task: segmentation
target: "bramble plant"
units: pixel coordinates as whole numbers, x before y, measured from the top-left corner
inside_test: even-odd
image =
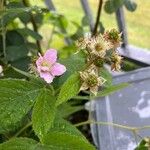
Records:
[[[0,108],[1,113],[0,116],[0,133],[3,134],[3,138],[6,139],[7,137],[11,139],[0,145],[0,149],[16,149],[28,147],[30,149],[55,149],[83,149],[90,150],[95,149],[78,130],[78,129],[65,120],[59,110],[63,105],[66,102],[79,94],[80,90],[89,90],[92,96],[92,92],[96,96],[98,91],[98,87],[102,86],[106,80],[102,76],[100,72],[104,62],[109,60],[113,65],[112,69],[116,70],[120,69],[120,57],[116,49],[116,45],[119,46],[120,44],[120,35],[117,31],[113,29],[103,35],[98,35],[90,37],[86,37],[81,39],[77,42],[79,46],[80,51],[76,54],[74,54],[74,57],[84,54],[81,59],[85,60],[80,69],[78,68],[74,70],[74,73],[71,73],[68,78],[63,79],[66,74],[71,71],[62,61],[62,64],[56,62],[57,60],[57,51],[54,49],[50,49],[45,52],[44,55],[40,54],[37,58],[34,64],[32,64],[31,71],[36,73],[35,75],[26,73],[17,69],[14,69],[28,77],[29,81],[25,80],[13,79],[1,79],[0,82],[1,87],[0,88],[0,100],[3,104]],[[16,138],[22,135],[26,131],[29,138]],[[64,79],[63,84],[58,85],[58,81]],[[112,34],[112,31],[117,37],[108,36]],[[34,132],[35,133],[29,134],[31,130],[31,126]],[[59,76],[65,74],[59,78],[57,77],[53,80],[55,76]],[[96,62],[103,62],[99,65],[100,64]],[[40,78],[36,77],[37,74]],[[73,59],[72,63],[75,63]],[[39,139],[37,143],[37,138]]]
[[[91,117],[89,112],[89,120],[75,124],[70,123],[67,119],[71,114],[83,108],[75,105],[79,100],[92,100],[96,98],[105,96],[127,86],[128,84],[111,85],[112,80],[111,76],[104,67],[105,62],[106,63],[110,64],[113,71],[119,71],[121,68],[122,57],[118,53],[117,49],[121,44],[121,34],[116,29],[112,29],[101,34],[97,31],[99,20],[97,19],[93,33],[83,37],[84,32],[82,26],[74,22],[73,24],[77,27],[77,32],[72,35],[67,35],[64,31],[67,27],[67,19],[62,15],[55,12],[49,12],[46,8],[32,7],[28,0],[1,0],[0,3],[0,56],[0,136],[0,150],[33,150],[37,149],[44,150],[94,150],[96,149],[77,128],[78,126],[91,123],[97,123]],[[38,32],[38,30],[44,21],[52,24],[55,29],[53,29],[53,33],[65,38],[67,37],[72,43],[64,48],[71,50],[74,49],[75,41],[77,46],[77,52],[64,59],[59,58],[59,51],[51,48],[44,52],[42,51],[42,47],[40,41],[42,37]],[[105,8],[108,12],[110,6],[114,5],[110,13],[114,12],[116,3],[113,1],[108,0],[105,4]],[[128,0],[126,3],[129,9],[134,10],[132,3]],[[132,128],[114,124],[114,126],[122,127],[134,131],[138,128]],[[104,123],[100,122],[99,124],[109,125],[109,123]],[[121,2],[116,8],[123,4]]]

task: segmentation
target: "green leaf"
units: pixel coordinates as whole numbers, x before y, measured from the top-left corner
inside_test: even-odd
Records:
[[[8,79],[2,79],[4,80],[0,80],[0,121],[0,133],[6,133],[10,131],[15,129],[23,118],[30,110],[31,109],[38,94],[41,89],[41,85],[39,84],[32,83],[24,80]]]
[[[83,109],[84,109],[84,106],[83,105],[75,106],[69,103],[63,103],[63,104],[58,107],[60,108],[58,108],[61,113],[60,113],[62,117],[66,117],[65,118],[74,113]]]
[[[59,19],[60,25],[60,27],[66,29],[68,25],[68,21],[65,16],[61,15],[60,14],[58,21]]]
[[[48,133],[55,132],[64,133],[72,135],[77,136],[80,138],[81,138],[87,142],[88,143],[87,139],[86,139],[80,131],[73,125],[67,121],[65,120],[61,117],[63,115],[59,113],[58,115],[58,112],[54,121],[53,126],[49,129]]]
[[[132,0],[126,0],[125,2],[125,6],[128,10],[132,12],[136,10],[137,6],[137,4]]]
[[[24,57],[26,57],[28,53],[28,50],[25,44],[24,45],[16,46],[10,46],[6,47],[6,53],[7,55],[6,56],[7,60],[12,62]]]
[[[10,0],[8,4],[7,3],[7,8],[11,9],[15,9],[13,8],[17,9],[21,8],[25,8],[24,4],[20,1],[18,0],[14,1],[14,0],[11,2]],[[30,13],[26,12],[22,12],[18,14],[18,16],[23,23],[26,24],[31,20],[31,19],[30,15],[31,17]]]
[[[127,83],[122,83],[120,84],[110,86],[103,90],[98,92],[98,93],[96,97],[103,97],[113,93],[126,87],[130,85]]]
[[[71,75],[67,80],[62,86],[56,102],[56,104],[57,106],[63,103],[64,102],[68,101],[70,99],[78,94],[81,86],[80,77],[79,73],[74,73],[76,74]]]
[[[90,21],[88,16],[83,16],[82,21],[82,25],[85,26],[89,26],[89,21]]]
[[[31,59],[28,55],[27,57],[21,58],[15,61],[9,63],[11,64],[11,65],[21,70],[25,71],[29,71],[29,64],[31,64]]]
[[[24,36],[30,36],[36,40],[41,40],[42,38],[42,36],[36,32],[28,28],[23,28],[21,29],[17,29],[18,32]]]
[[[71,36],[72,40],[76,40],[84,36],[84,30],[82,26],[75,22],[72,23],[77,27],[76,32],[72,35]]]
[[[149,147],[145,146],[149,144],[149,142],[148,142],[150,139],[149,137],[145,137],[147,138],[143,138],[141,142],[139,144],[134,150],[149,150]]]
[[[38,142],[32,139],[26,138],[16,138],[12,139],[8,141],[1,144],[0,145],[0,150],[56,150],[55,147],[51,147],[44,145],[39,144]]]
[[[86,141],[78,136],[74,135],[73,135],[66,133],[54,131],[52,132],[50,132],[44,137],[43,142],[45,145],[54,145],[60,148],[56,149],[58,150],[96,150],[93,145],[90,144]]]
[[[79,146],[81,146],[81,149],[86,149],[86,148],[90,150],[89,148],[95,148],[91,145],[90,145],[86,138],[83,135],[77,128],[67,121],[61,118],[59,114],[57,114],[57,117],[56,117],[53,125],[52,128],[50,128],[49,132],[44,137],[42,140],[42,143],[49,145],[56,144],[54,145],[60,148],[60,150],[64,150],[68,149],[69,150],[74,150],[79,149]],[[62,138],[60,139],[59,140],[59,136],[61,137],[62,134]],[[76,145],[77,143],[75,142],[79,142],[78,145]],[[54,141],[51,141],[51,137],[52,139]],[[63,142],[62,140],[63,138]],[[66,145],[66,149],[65,148]],[[80,144],[82,145],[79,145]]]
[[[101,68],[99,73],[101,77],[102,76],[105,80],[106,78],[106,81],[104,85],[107,87],[112,85],[112,76],[105,68]]]
[[[54,145],[58,147],[60,148],[58,150],[82,150],[80,149],[89,150],[95,150],[94,146],[93,146],[90,144],[81,139],[77,136],[73,136],[69,134],[57,132],[52,132],[48,134],[47,133],[47,137],[46,135],[43,142],[45,143],[43,144],[50,145]]]
[[[110,14],[117,11],[117,9],[123,5],[125,1],[126,0],[107,0],[104,6],[104,10],[108,13]]]
[[[57,78],[57,80],[54,80],[54,85],[56,88],[60,88],[58,87],[63,84],[70,76],[71,75],[78,71],[82,71],[80,70],[84,69],[85,65],[85,59],[86,61],[85,56],[82,52],[79,52],[79,53],[71,55],[69,58],[60,60],[60,63],[66,66],[67,70],[64,75],[60,76],[62,77]]]
[[[24,75],[17,72],[10,66],[6,68],[5,68],[4,72],[3,70],[5,76],[2,77],[5,78],[14,78],[17,79],[15,78],[20,79],[24,79],[27,77],[25,76]]]
[[[113,5],[113,0],[107,0],[105,3],[104,8],[105,12],[107,12],[109,14],[113,13],[114,11],[115,13],[114,3]]]
[[[31,14],[27,12],[24,12],[20,13],[18,17],[19,17],[21,21],[25,24],[29,23],[31,20]]]
[[[3,25],[5,26],[14,20],[15,18],[20,17],[20,14],[24,13],[28,13],[34,11],[38,12],[38,11],[42,10],[40,9],[36,6],[32,7],[28,7],[20,8],[13,8],[5,9],[4,11],[0,11],[1,15],[3,19]]]
[[[40,138],[45,134],[46,134],[48,130],[52,124],[55,116],[55,104],[56,100],[52,93],[52,91],[45,89],[43,89],[37,98],[35,105],[33,109],[32,120],[33,125],[33,129],[35,132],[39,137]]]
[[[7,43],[10,47],[11,45],[18,46],[23,45],[25,42],[23,37],[20,33],[15,30],[11,30],[13,31],[8,31],[6,35],[6,39],[8,43]]]
[[[105,88],[102,90],[98,92],[96,96],[92,97],[93,99],[106,96],[111,94],[128,86],[130,85],[127,83],[120,83],[122,84],[114,85],[110,86]],[[74,99],[85,100],[90,100],[90,97],[88,96],[75,96]]]
[[[6,26],[12,21],[20,15],[18,14],[22,12],[22,9],[18,9],[19,8],[15,9],[8,9],[3,12],[1,10],[0,13],[3,15],[1,16],[3,21],[3,26]],[[18,12],[16,11],[18,10]]]

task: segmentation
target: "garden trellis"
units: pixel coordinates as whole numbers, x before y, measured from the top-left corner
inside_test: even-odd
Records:
[[[104,98],[99,98],[95,101],[92,102],[92,112],[94,120],[98,123],[91,123],[91,129],[94,141],[97,147],[101,149],[110,150],[130,150],[136,147],[136,144],[141,140],[138,134],[143,137],[145,136],[149,136],[150,132],[146,129],[150,126],[143,128],[142,127],[150,124],[149,117],[150,117],[149,104],[150,98],[149,100],[148,95],[150,96],[149,86],[150,82],[150,67],[146,67],[150,65],[150,53],[148,50],[137,47],[132,45],[128,42],[127,31],[124,13],[123,7],[119,7],[115,13],[116,15],[116,19],[120,32],[122,32],[122,36],[123,42],[122,47],[118,50],[122,56],[131,61],[145,68],[132,71],[128,73],[124,73],[116,76],[113,72],[111,72],[113,76],[113,84],[119,84],[117,83],[128,82],[132,84],[130,86],[120,91],[115,93],[110,96],[102,97]],[[89,27],[92,32],[94,29],[94,21],[91,9],[87,0],[80,0],[83,10],[89,21]],[[51,0],[44,0],[50,2],[49,7],[51,10],[54,5]],[[127,125],[125,126],[115,125],[115,123],[120,124]],[[139,130],[134,129],[135,125],[138,128],[139,126]],[[90,109],[88,106],[88,110],[91,111]]]

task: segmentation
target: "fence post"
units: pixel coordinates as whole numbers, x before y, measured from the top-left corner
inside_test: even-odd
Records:
[[[87,0],[80,0],[81,4],[85,14],[85,16],[87,16],[89,20],[90,30],[93,31],[94,29],[94,22],[93,18],[92,13]]]
[[[51,10],[55,11],[56,10],[54,5],[52,1],[53,0],[45,0],[45,3],[49,10]]]
[[[127,32],[125,20],[124,14],[123,7],[122,7],[118,8],[118,10],[116,12],[116,18],[118,26],[120,32],[122,32],[122,36],[123,42],[122,47],[124,47],[124,48],[128,45]]]

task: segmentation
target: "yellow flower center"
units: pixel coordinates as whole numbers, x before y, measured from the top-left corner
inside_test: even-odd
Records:
[[[43,67],[46,67],[51,68],[52,65],[48,62],[47,61],[43,61],[42,64]]]
[[[95,50],[98,51],[102,51],[103,49],[103,45],[99,43],[98,42],[95,46]]]

